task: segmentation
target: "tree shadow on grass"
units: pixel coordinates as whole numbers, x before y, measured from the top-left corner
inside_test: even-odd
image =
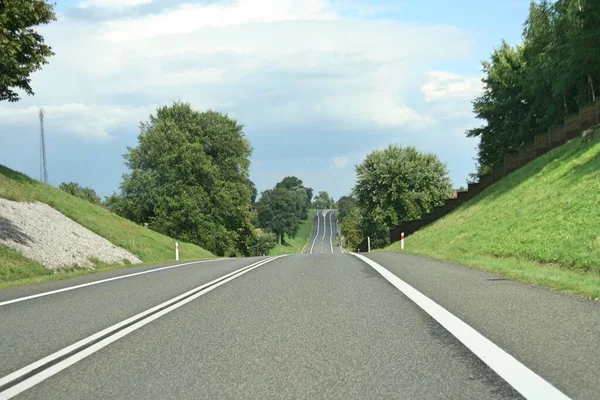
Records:
[[[33,242],[33,238],[25,233],[11,221],[5,218],[0,216],[0,240],[5,241],[14,242],[23,245],[28,245]]]

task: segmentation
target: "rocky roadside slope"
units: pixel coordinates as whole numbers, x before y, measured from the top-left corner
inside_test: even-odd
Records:
[[[14,248],[26,257],[39,262],[47,268],[55,270],[63,268],[78,267],[94,268],[94,264],[89,259],[94,259],[108,264],[141,263],[141,260],[131,253],[119,247],[115,246],[107,240],[75,222],[49,206],[40,202],[28,203],[16,202],[0,198],[0,244],[4,244]]]

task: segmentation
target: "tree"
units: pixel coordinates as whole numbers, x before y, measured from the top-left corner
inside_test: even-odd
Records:
[[[295,237],[299,228],[298,205],[298,197],[294,192],[283,187],[276,188],[271,190],[267,190],[262,193],[257,205],[258,218],[259,226],[269,230],[277,235],[279,244],[282,244],[284,233],[291,237]]]
[[[362,242],[363,238],[362,229],[361,227],[363,222],[360,214],[360,210],[356,207],[353,207],[344,217],[341,222],[341,235],[344,239],[344,246],[351,249],[356,249],[358,245]]]
[[[28,95],[35,95],[30,84],[31,80],[30,75],[48,63],[47,59],[54,54],[49,46],[44,43],[44,38],[31,28],[43,24],[47,24],[51,21],[56,20],[52,4],[48,4],[45,0],[1,0],[0,5],[0,101],[5,100],[15,102],[21,99],[14,89],[21,89]]]
[[[333,208],[333,203],[332,199],[326,191],[321,191],[315,196],[313,204],[316,209],[328,209]]]
[[[305,192],[306,202],[305,200],[306,206],[306,210],[302,213],[307,216],[301,217],[304,220],[308,218],[307,210],[311,203],[313,189],[304,187],[303,181],[298,178],[294,176],[289,176],[284,178],[281,182],[277,183],[275,187],[278,188],[285,188],[291,190],[298,188],[302,188]]]
[[[473,102],[474,111],[477,117],[486,121],[485,126],[466,131],[467,136],[480,138],[478,155],[480,164],[492,167],[502,162],[504,155],[514,151],[533,136],[537,130],[534,125],[526,123],[532,101],[527,97],[523,87],[525,66],[523,58],[523,47],[513,48],[504,41],[501,47],[493,52],[491,61],[483,61],[483,70],[486,75],[483,80],[485,84],[484,93]]]
[[[596,0],[543,0],[530,3],[529,13],[524,25],[522,44],[513,48],[503,41],[501,47],[493,51],[490,61],[483,61],[485,92],[473,102],[475,114],[487,124],[483,126],[466,132],[467,136],[480,138],[478,157],[479,166],[477,174],[481,175],[487,169],[503,162],[504,155],[514,152],[524,143],[531,143],[535,135],[546,131],[555,124],[561,124],[566,116],[578,112],[579,108],[596,100],[600,78],[600,45],[600,3]]]
[[[260,229],[255,229],[252,234],[247,239],[247,247],[249,256],[260,256],[268,254],[271,249],[274,248],[277,243],[277,238],[274,233],[268,232],[264,232]]]
[[[65,192],[89,202],[96,205],[102,205],[102,202],[100,198],[92,188],[86,187],[81,187],[78,183],[74,182],[64,182],[59,185],[59,189]]]
[[[194,111],[189,104],[177,102],[172,105],[159,108],[155,116],[151,115],[149,121],[141,124],[138,147],[129,148],[125,158],[130,172],[124,175],[119,194],[107,198],[107,206],[116,213],[139,223],[148,223],[155,230],[173,237],[197,244],[220,256],[234,254],[245,241],[243,237],[251,234],[250,209],[252,190],[249,179],[251,147],[242,130],[242,126],[226,115],[214,111],[200,112]]]
[[[290,190],[294,188],[300,187],[304,187],[302,180],[294,176],[290,176],[283,178],[282,181],[276,184],[276,188],[280,188],[282,187],[287,189]]]
[[[351,195],[347,196],[342,196],[338,201],[336,205],[338,212],[337,214],[340,221],[343,221],[346,216],[356,207],[356,198]]]
[[[361,164],[356,166],[357,180],[354,190],[362,217],[362,230],[365,235],[371,237],[371,241],[374,247],[382,246],[389,241],[389,229],[404,220],[419,218],[422,214],[430,212],[434,206],[443,204],[444,200],[451,196],[452,190],[447,168],[435,154],[423,154],[413,147],[403,147],[395,145],[391,145],[383,150],[377,150],[369,154]]]

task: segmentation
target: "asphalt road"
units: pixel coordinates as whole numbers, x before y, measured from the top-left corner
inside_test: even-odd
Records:
[[[600,304],[505,280],[486,273],[428,259],[397,254],[371,253],[366,260],[351,254],[332,253],[327,240],[310,254],[272,258],[222,260],[156,269],[136,268],[79,280],[0,291],[0,398],[39,399],[67,399],[330,398],[477,399],[522,398],[524,384],[529,398],[561,398],[561,392],[573,399],[596,399],[600,397]],[[462,338],[439,313],[449,312],[500,347],[486,356],[474,337]],[[441,306],[433,310],[396,282],[398,278]],[[512,355],[504,372],[494,372],[500,352]],[[514,377],[519,363],[542,382]],[[32,299],[22,297],[49,293]]]
[[[313,230],[307,246],[303,253],[312,255],[317,254],[329,254],[342,253],[338,244],[338,235],[337,210],[320,210],[315,213],[313,225]]]

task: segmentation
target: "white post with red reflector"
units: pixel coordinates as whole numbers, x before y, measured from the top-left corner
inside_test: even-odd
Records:
[[[175,244],[175,260],[178,261],[179,261],[179,246],[177,241]]]
[[[400,239],[401,245],[401,249],[404,250],[405,236],[404,232],[402,232],[401,235],[401,241]]]

